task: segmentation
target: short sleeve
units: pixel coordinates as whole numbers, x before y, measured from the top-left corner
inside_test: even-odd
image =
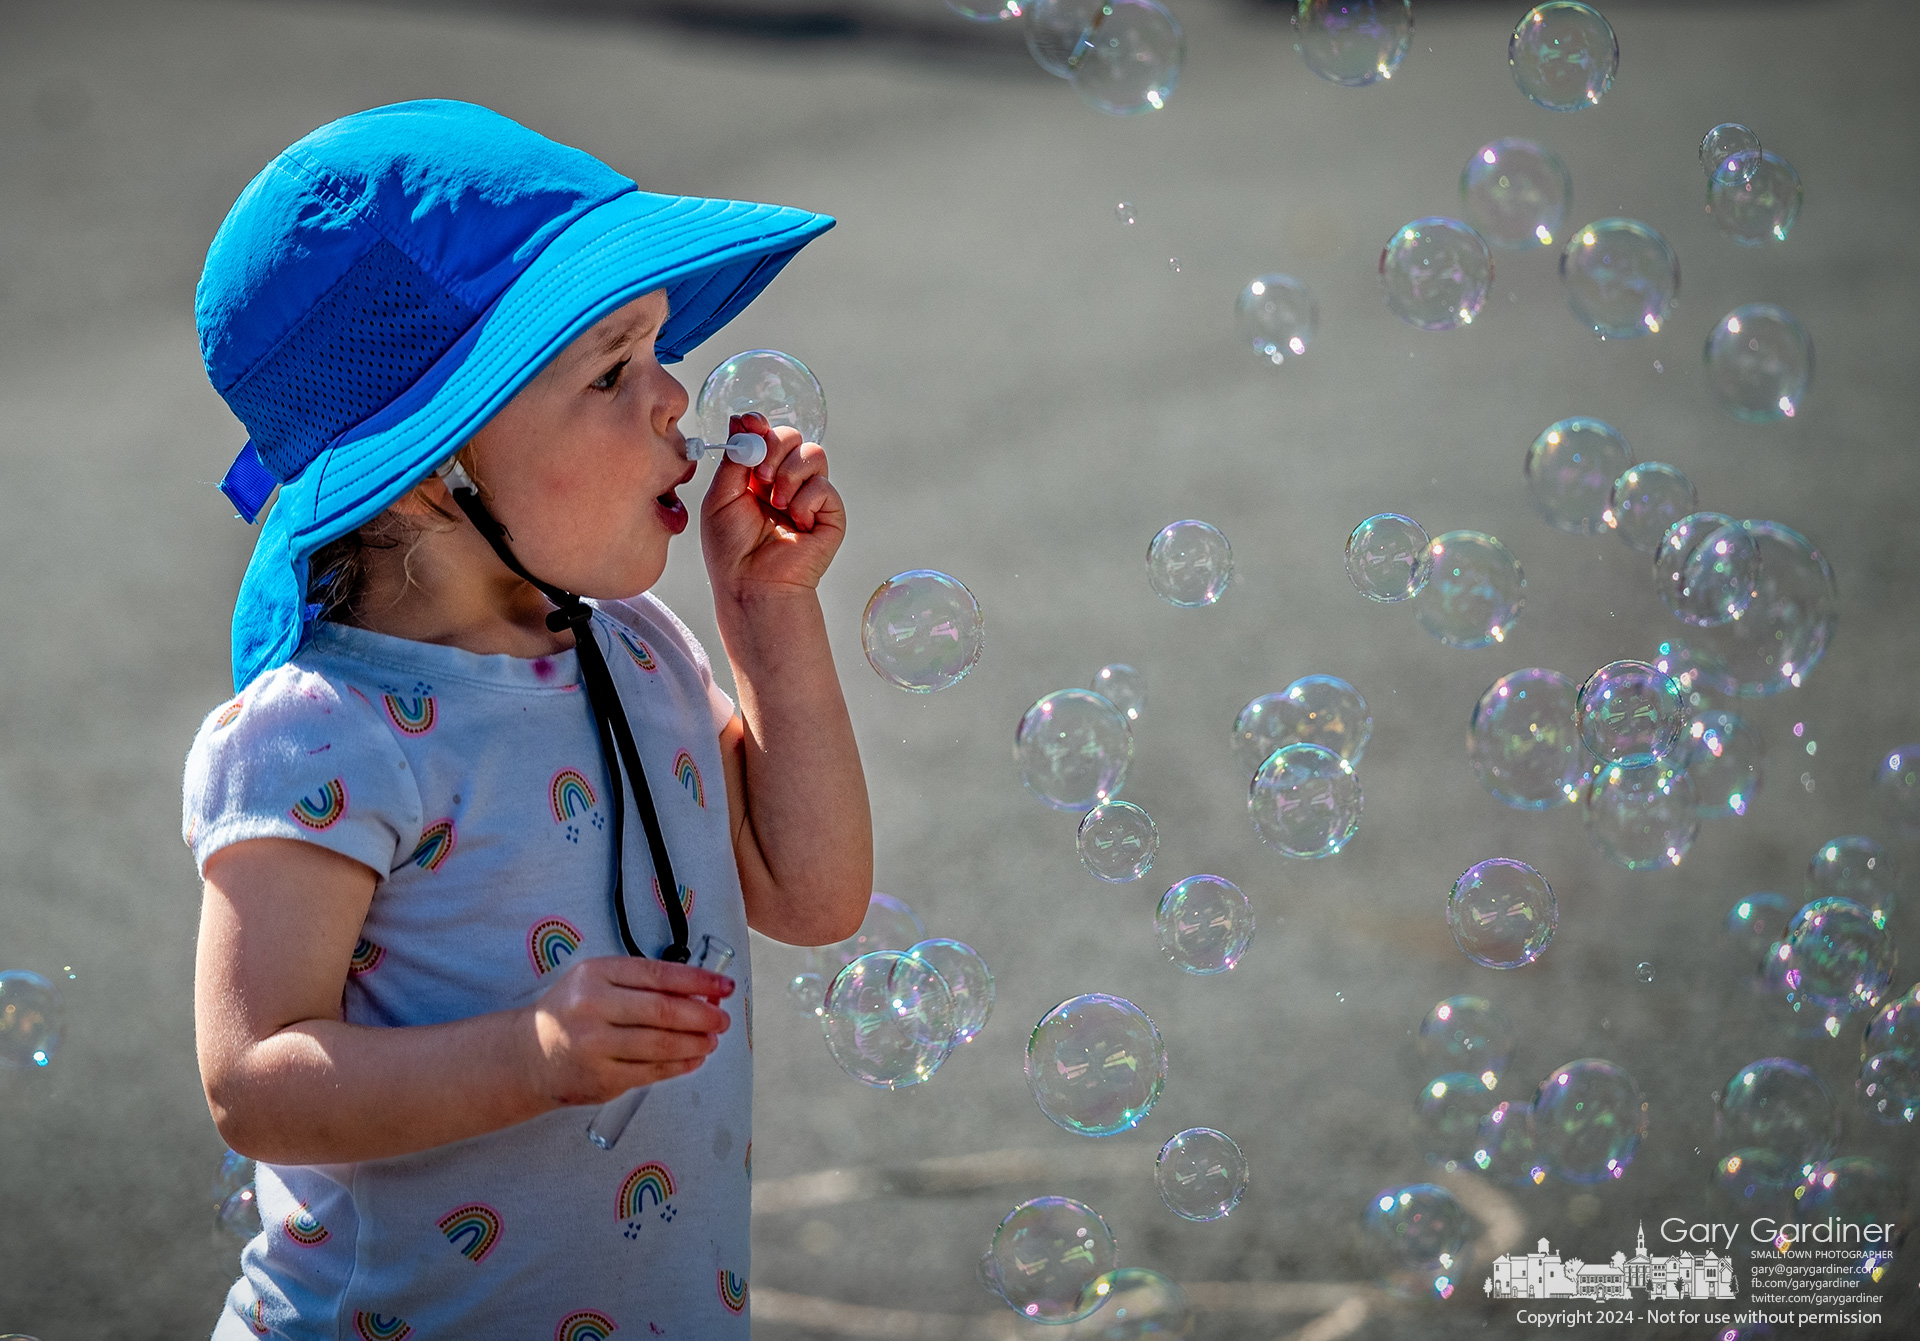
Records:
[[[404,756],[363,695],[311,671],[289,665],[265,673],[205,719],[187,758],[183,791],[183,835],[201,872],[212,853],[247,838],[274,837],[305,841],[343,854],[385,876],[413,849],[423,826],[418,788]]]
[[[716,734],[724,730],[737,711],[735,701],[715,682],[709,658],[699,640],[669,607],[649,592],[627,600],[599,603],[599,608],[608,616],[644,635],[664,636],[692,662],[706,691]]]

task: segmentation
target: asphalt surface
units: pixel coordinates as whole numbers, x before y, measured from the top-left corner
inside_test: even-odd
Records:
[[[963,1187],[897,1178],[830,1206],[792,1197],[757,1220],[753,1287],[796,1318],[795,1296],[926,1316],[759,1323],[766,1337],[954,1335],[959,1315],[992,1316],[973,1264],[1001,1214],[1033,1194],[1083,1195],[1114,1224],[1124,1260],[1191,1282],[1363,1282],[1351,1228],[1371,1193],[1428,1175],[1412,1126],[1411,1026],[1443,995],[1488,995],[1520,1024],[1512,1092],[1579,1056],[1620,1062],[1649,1097],[1650,1134],[1617,1184],[1513,1194],[1526,1236],[1597,1261],[1667,1216],[1704,1217],[1715,1091],[1746,1061],[1781,1054],[1813,1064],[1848,1111],[1841,1147],[1920,1174],[1914,1133],[1879,1131],[1852,1110],[1858,1036],[1796,1038],[1748,992],[1719,926],[1734,898],[1762,888],[1797,895],[1808,854],[1835,833],[1899,839],[1871,803],[1873,762],[1920,733],[1920,486],[1915,473],[1916,88],[1900,61],[1903,4],[1610,6],[1624,55],[1618,82],[1597,110],[1559,117],[1521,99],[1504,63],[1511,6],[1421,6],[1413,53],[1390,84],[1350,91],[1315,79],[1294,54],[1279,10],[1188,2],[1186,74],[1165,113],[1105,119],[1027,61],[1011,34],[940,41],[937,4],[799,37],[767,23],[697,24],[609,5],[467,7],[13,0],[0,32],[0,773],[0,963],[60,978],[67,1033],[46,1074],[0,1073],[0,1326],[51,1341],[204,1336],[235,1270],[235,1246],[212,1235],[208,1183],[221,1152],[193,1068],[190,989],[197,888],[177,831],[179,764],[200,716],[227,693],[226,617],[252,539],[211,487],[243,436],[199,370],[190,299],[206,243],[237,190],[280,147],[335,115],[412,96],[469,97],[597,153],[653,189],[791,201],[841,218],[686,374],[740,347],[786,347],[818,372],[832,404],[827,443],[852,530],[823,590],[876,804],[879,883],[992,964],[1000,996],[987,1030],[919,1090],[879,1094],[848,1081],[777,991],[800,952],[759,941],[756,1172],[763,1181],[989,1151],[1031,1151]],[[1672,635],[1638,558],[1613,539],[1563,537],[1528,510],[1520,461],[1537,431],[1568,413],[1609,419],[1641,456],[1682,466],[1714,509],[1783,521],[1815,539],[1838,575],[1839,634],[1803,689],[1745,706],[1768,742],[1766,786],[1748,819],[1710,824],[1678,870],[1629,875],[1594,854],[1574,812],[1508,812],[1479,789],[1463,755],[1466,715],[1489,681],[1524,665],[1584,674]],[[1460,164],[1500,135],[1542,138],[1572,167],[1576,221],[1625,214],[1663,229],[1682,257],[1681,308],[1659,337],[1601,344],[1569,317],[1549,253],[1499,257],[1494,295],[1471,329],[1424,335],[1383,310],[1374,262],[1397,224],[1456,208]],[[1289,862],[1256,842],[1225,739],[1240,704],[1313,671],[1350,679],[1373,707],[1362,829],[1335,859]],[[1008,746],[1024,707],[1118,659],[1145,670],[1150,694],[1126,791],[1159,821],[1161,857],[1138,886],[1099,886],[1076,862],[1072,821],[1024,794]],[[1383,509],[1501,536],[1527,571],[1526,612],[1502,647],[1454,652],[1347,585],[1340,550],[1355,521]],[[1056,1001],[1094,989],[1137,1000],[1166,1036],[1171,1076],[1157,1110],[1097,1168],[1034,1108],[1020,1072],[1026,1030]],[[882,578],[918,566],[959,575],[987,613],[987,655],[958,687],[922,698],[886,686],[861,657],[859,612]],[[1707,396],[1698,349],[1720,314],[1752,300],[1790,307],[1818,345],[1814,390],[1792,423],[1738,425]],[[1525,858],[1553,880],[1563,924],[1538,966],[1500,974],[1465,961],[1444,928],[1444,895],[1463,868],[1492,854]],[[1703,211],[1698,136],[1738,118],[1800,168],[1807,204],[1785,245],[1736,248]],[[1479,1265],[1450,1302],[1312,1321],[1325,1305],[1206,1311],[1197,1337],[1533,1335],[1479,1293]],[[1206,870],[1244,886],[1260,920],[1248,958],[1224,979],[1187,978],[1159,955],[1150,911],[1170,881]],[[1178,1222],[1154,1198],[1152,1156],[1168,1135],[1204,1123],[1233,1134],[1250,1158],[1252,1189],[1224,1223]],[[1241,284],[1268,269],[1301,276],[1320,296],[1322,329],[1306,358],[1274,370],[1238,345],[1231,310]],[[1234,544],[1235,582],[1214,609],[1171,609],[1143,581],[1147,539],[1179,517],[1208,519]],[[1806,1335],[1911,1337],[1920,1329],[1913,1247],[1894,1266],[1879,1328],[1806,1328]],[[718,650],[692,537],[658,590]],[[1893,926],[1910,947],[1920,930],[1913,889]],[[1707,1334],[1645,1325],[1590,1336]]]

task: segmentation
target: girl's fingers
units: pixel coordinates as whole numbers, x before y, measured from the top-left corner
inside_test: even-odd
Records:
[[[718,1042],[711,1035],[682,1033],[641,1028],[617,1029],[608,1056],[615,1063],[640,1064],[659,1064],[703,1059],[713,1051]]]
[[[798,430],[787,427],[773,428],[761,434],[768,444],[767,455],[759,465],[753,468],[753,474],[763,484],[771,483],[786,458],[803,444]]]
[[[725,1032],[731,1021],[724,1011],[700,998],[649,992],[619,992],[607,1004],[604,1018],[606,1023],[623,1028],[645,1028],[689,1034],[713,1035]]]
[[[788,505],[787,511],[800,531],[811,531],[825,518],[844,514],[844,507],[836,488],[822,475],[817,475],[803,483]]]
[[[799,489],[808,479],[827,475],[826,453],[818,444],[804,443],[785,454],[770,479],[769,504],[778,510],[790,511],[790,503]]]

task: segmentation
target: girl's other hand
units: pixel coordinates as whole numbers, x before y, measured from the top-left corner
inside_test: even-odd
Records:
[[[814,590],[844,538],[846,521],[843,500],[829,480],[826,454],[820,444],[803,442],[797,429],[769,428],[763,416],[752,414],[731,419],[730,432],[755,432],[766,440],[769,450],[761,464],[750,469],[730,460],[721,461],[702,506],[702,546],[716,595],[747,595],[753,588]]]
[[[689,966],[657,960],[617,956],[586,959],[568,968],[540,1000],[522,1011],[531,1041],[530,1083],[538,1095],[562,1105],[599,1104],[631,1089],[690,1073],[717,1047],[719,1036],[730,1027],[730,1018],[714,1004],[734,991],[734,980]]]

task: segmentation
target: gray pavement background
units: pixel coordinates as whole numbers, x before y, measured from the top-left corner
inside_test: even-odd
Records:
[[[1802,1056],[1846,1095],[1856,1045],[1789,1039],[1745,993],[1718,926],[1738,894],[1797,890],[1808,853],[1837,832],[1893,837],[1869,803],[1872,761],[1920,733],[1914,385],[1916,91],[1896,53],[1911,16],[1898,0],[1767,6],[1609,5],[1624,52],[1619,82],[1596,111],[1560,118],[1521,100],[1504,67],[1511,6],[1421,6],[1414,51],[1392,83],[1359,92],[1321,83],[1298,62],[1278,10],[1186,3],[1187,71],[1165,114],[1101,119],[1004,39],[774,41],[573,9],[14,0],[0,45],[0,789],[0,961],[62,977],[69,1033],[48,1075],[0,1075],[0,1326],[51,1340],[202,1336],[235,1269],[232,1246],[212,1239],[206,1186],[220,1151],[193,1073],[189,986],[197,891],[177,834],[178,765],[200,715],[226,694],[225,619],[251,540],[211,488],[242,436],[199,372],[190,297],[206,242],[235,192],[281,146],[334,115],[410,96],[470,97],[599,154],[650,188],[793,201],[843,221],[685,371],[754,344],[790,348],[820,374],[833,408],[828,443],[853,530],[823,590],[876,801],[880,884],[986,955],[1000,981],[994,1021],[925,1088],[891,1096],[854,1086],[776,990],[799,952],[756,943],[760,1178],[1012,1147],[1078,1154],[1032,1107],[1018,1065],[1027,1028],[1058,999],[1092,989],[1132,996],[1159,1021],[1172,1059],[1166,1096],[1141,1130],[1105,1143],[1138,1156],[1134,1178],[1024,1177],[966,1197],[882,1197],[758,1222],[754,1286],[859,1304],[985,1316],[972,1265],[999,1215],[1027,1195],[1084,1194],[1113,1221],[1125,1260],[1193,1281],[1356,1281],[1350,1227],[1370,1192],[1426,1174],[1412,1131],[1408,1030],[1441,995],[1481,992],[1523,1022],[1514,1093],[1566,1059],[1605,1055],[1631,1069],[1652,1101],[1652,1131],[1627,1177],[1592,1197],[1555,1185],[1518,1200],[1529,1232],[1593,1258],[1631,1242],[1634,1223],[1702,1208],[1714,1089],[1756,1056]],[[1591,853],[1575,815],[1509,813],[1480,792],[1463,757],[1466,713],[1492,678],[1530,664],[1573,674],[1649,649],[1671,629],[1624,546],[1557,535],[1528,512],[1519,462],[1545,423],[1578,412],[1617,423],[1640,456],[1680,464],[1713,508],[1792,524],[1823,547],[1841,583],[1839,637],[1805,689],[1752,706],[1769,746],[1767,787],[1749,820],[1710,826],[1680,870],[1629,876]],[[1657,339],[1601,345],[1574,326],[1546,255],[1500,257],[1494,299],[1469,331],[1422,335],[1384,312],[1373,271],[1380,243],[1404,219],[1455,210],[1458,169],[1474,146],[1509,133],[1545,139],[1573,168],[1576,217],[1644,217],[1674,241],[1686,276],[1679,318]],[[1151,695],[1128,790],[1161,824],[1162,858],[1139,887],[1100,887],[1076,863],[1072,823],[1023,794],[1007,746],[1023,707],[1119,658],[1147,671]],[[1289,863],[1255,842],[1224,742],[1239,705],[1316,670],[1353,680],[1375,711],[1361,834],[1333,861]],[[1455,653],[1349,589],[1339,554],[1354,521],[1385,508],[1502,536],[1527,569],[1528,609],[1506,647]],[[863,664],[859,609],[884,576],[923,565],[960,575],[987,612],[988,653],[969,680],[929,699],[894,692]],[[1746,301],[1782,302],[1814,332],[1820,368],[1801,418],[1759,429],[1723,417],[1701,383],[1699,343],[1721,313]],[[1564,921],[1540,966],[1500,975],[1464,961],[1444,931],[1444,893],[1465,866],[1495,853],[1529,859],[1555,883]],[[1785,246],[1740,250],[1702,213],[1697,137],[1725,118],[1745,120],[1802,171],[1807,206]],[[1178,975],[1152,944],[1151,905],[1170,880],[1204,869],[1233,878],[1255,899],[1261,929],[1243,966],[1220,982]],[[1152,1195],[1151,1158],[1168,1134],[1202,1122],[1234,1134],[1252,1161],[1253,1190],[1226,1223],[1177,1223]],[[1275,268],[1302,276],[1321,297],[1323,330],[1306,360],[1274,371],[1236,347],[1231,301],[1249,276]],[[1183,515],[1219,524],[1235,545],[1237,580],[1216,609],[1172,610],[1142,580],[1147,538]],[[1474,1278],[1444,1307],[1375,1311],[1351,1336],[1521,1334]],[[717,650],[692,538],[659,590]],[[1849,1117],[1844,1144],[1916,1172],[1915,1147]],[[1885,1337],[1920,1329],[1911,1247],[1897,1271]],[[1199,1336],[1279,1336],[1306,1319],[1212,1314]],[[841,1334],[763,1323],[770,1338]],[[1911,891],[1896,932],[1920,933]]]

